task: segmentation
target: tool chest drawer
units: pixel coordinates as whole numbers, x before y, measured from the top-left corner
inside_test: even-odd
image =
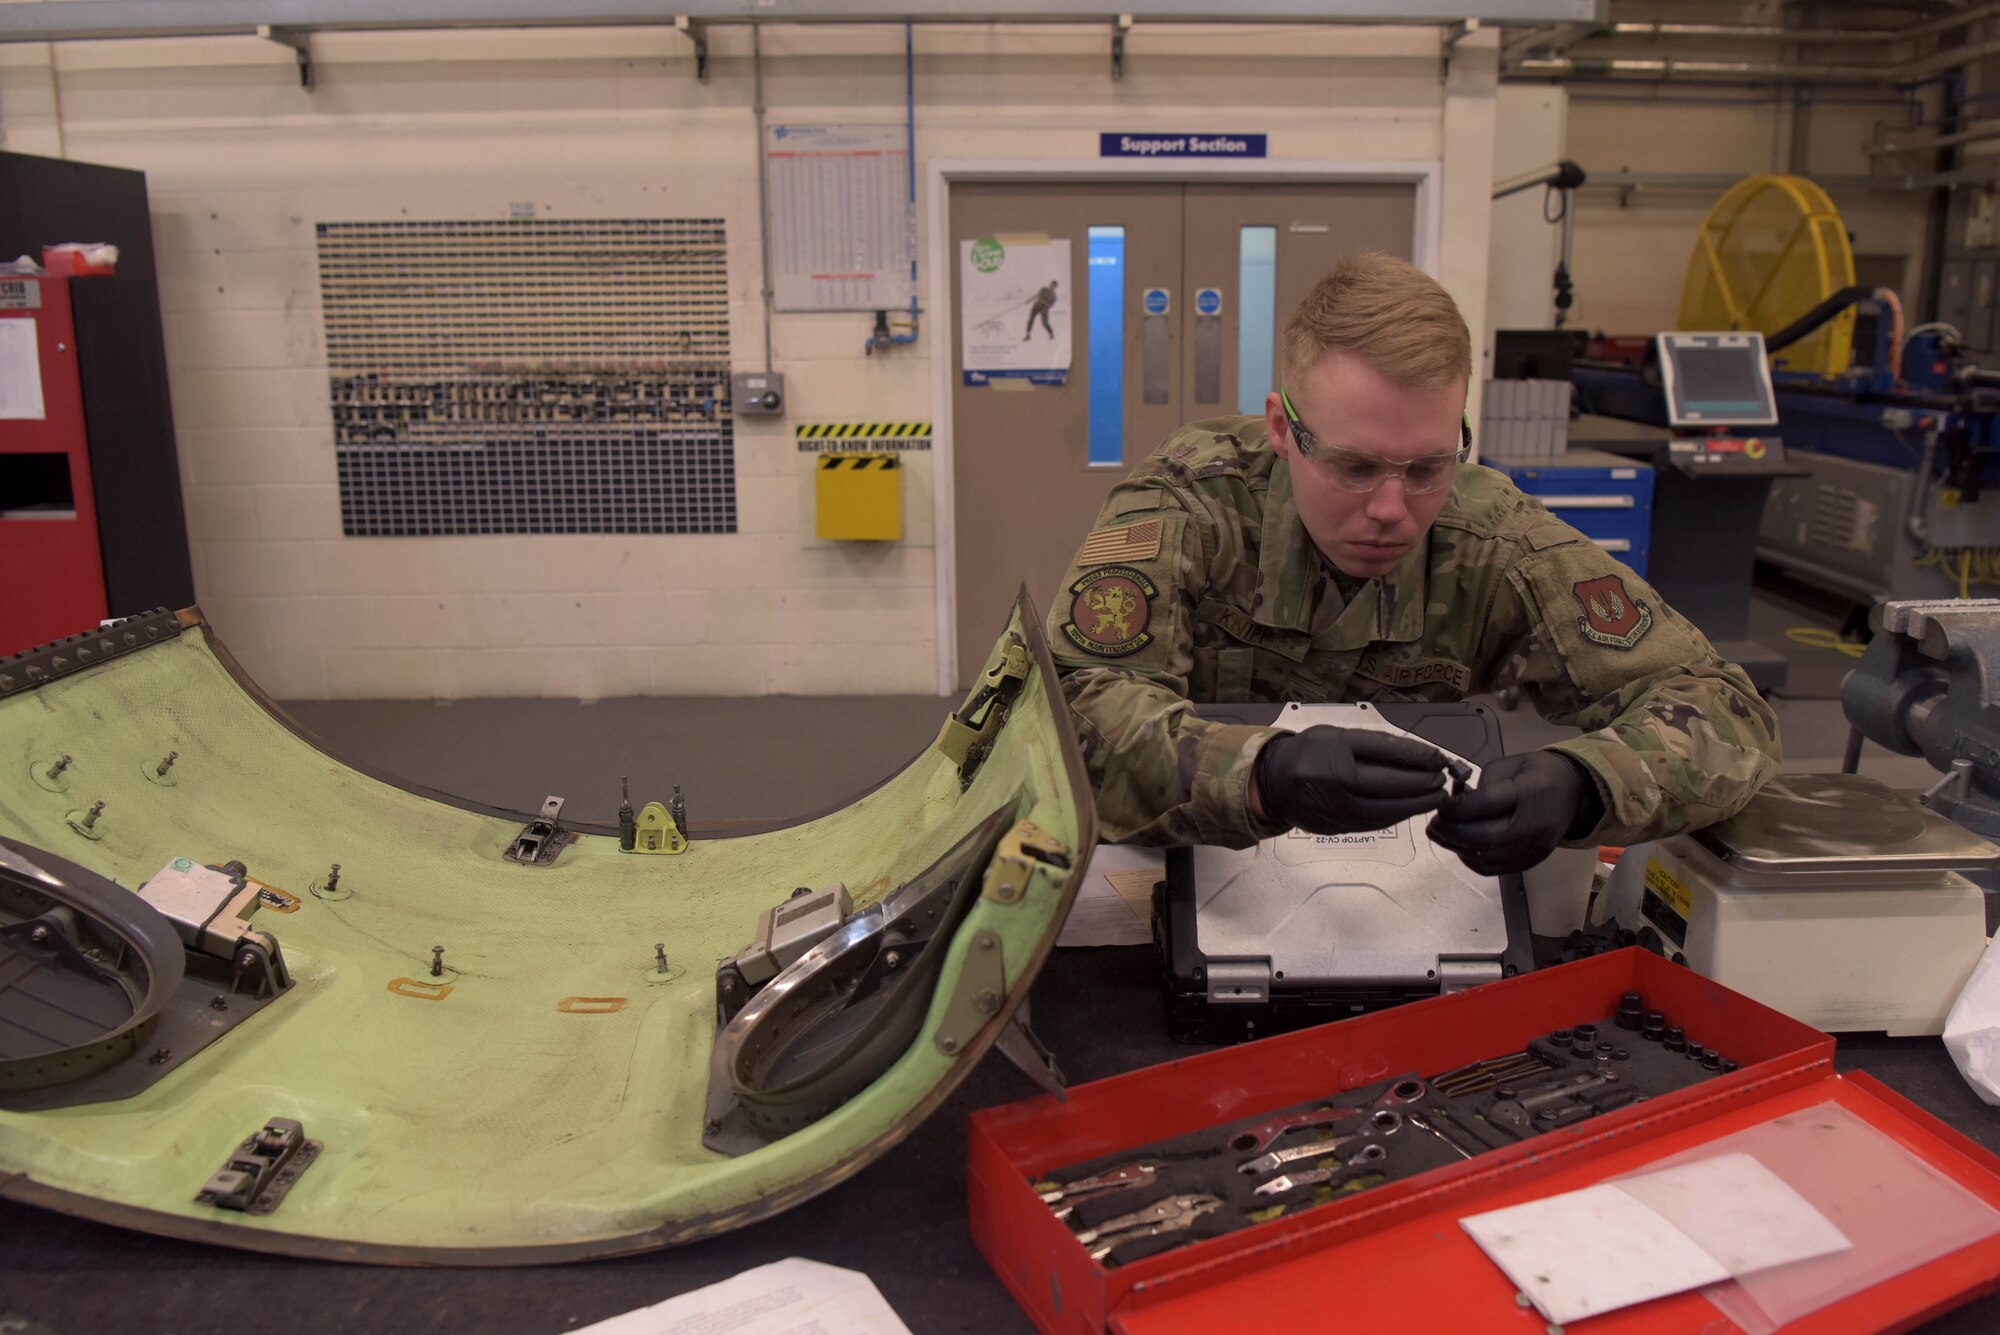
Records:
[[[1390,1329],[1517,1332],[1525,1328],[1515,1286],[1457,1224],[1462,1217],[1591,1185],[1771,1119],[1835,1101],[1989,1206],[2000,1206],[2000,1161],[1863,1076],[1836,1076],[1829,1037],[1647,952],[1631,948],[1353,1019],[1186,1058],[971,1115],[968,1202],[975,1243],[1040,1331],[1192,1332],[1242,1328],[1246,1311],[1260,1330]],[[1888,1314],[1934,1314],[2000,1283],[2000,1232],[1833,1301],[1800,1329],[1899,1329]],[[1593,1318],[1602,1333],[1731,1330],[1704,1294],[1688,1290]]]
[[[1650,465],[1598,451],[1577,450],[1552,458],[1531,459],[1491,456],[1481,461],[1508,476],[1522,492],[1535,496],[1549,510],[1620,559],[1642,577],[1646,576],[1655,472]]]

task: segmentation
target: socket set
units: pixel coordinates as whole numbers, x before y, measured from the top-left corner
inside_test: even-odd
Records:
[[[1736,1069],[1736,1063],[1683,1031],[1635,991],[1626,991],[1612,1015],[1546,1034],[1516,1049],[1427,1077],[1413,1072],[1376,1084],[1245,1118],[1043,1174],[1033,1183],[1041,1198],[1101,1266],[1111,1267],[1330,1201],[1563,1128]]]
[[[1626,991],[1611,1017],[1551,1032],[1515,1051],[1471,1063],[1433,1077],[1425,1110],[1461,1150],[1472,1152],[1506,1146],[1736,1070],[1738,1065],[1716,1048],[1690,1037],[1661,1010],[1647,1008],[1640,992]]]

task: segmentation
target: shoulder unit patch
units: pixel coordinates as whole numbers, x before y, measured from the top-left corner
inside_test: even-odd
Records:
[[[1578,619],[1578,629],[1587,638],[1597,643],[1623,650],[1632,649],[1651,627],[1654,618],[1648,607],[1631,596],[1625,588],[1621,575],[1611,574],[1573,584],[1573,592],[1584,612]]]
[[[1069,620],[1061,627],[1065,635],[1078,649],[1102,657],[1125,657],[1138,651],[1154,640],[1148,628],[1153,600],[1159,595],[1156,586],[1144,572],[1125,566],[1106,566],[1086,572],[1069,587],[1072,597]]]

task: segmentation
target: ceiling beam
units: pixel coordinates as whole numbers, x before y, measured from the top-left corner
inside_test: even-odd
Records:
[[[972,4],[941,0],[704,0],[528,0],[30,0],[24,3],[0,3],[0,43],[97,39],[253,35],[264,29],[312,32],[468,28],[666,26],[682,14],[692,21],[721,24],[865,23],[869,24],[1114,23],[1122,12],[1141,22],[1259,24],[1448,24],[1474,17],[1487,24],[1603,22],[1609,0],[1278,0],[1250,0],[1226,7],[1209,0],[983,0]]]

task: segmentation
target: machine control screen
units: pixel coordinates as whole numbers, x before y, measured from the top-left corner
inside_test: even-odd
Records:
[[[1658,336],[1661,369],[1671,425],[1677,428],[1771,425],[1778,421],[1762,333],[1753,332],[1663,333]]]

